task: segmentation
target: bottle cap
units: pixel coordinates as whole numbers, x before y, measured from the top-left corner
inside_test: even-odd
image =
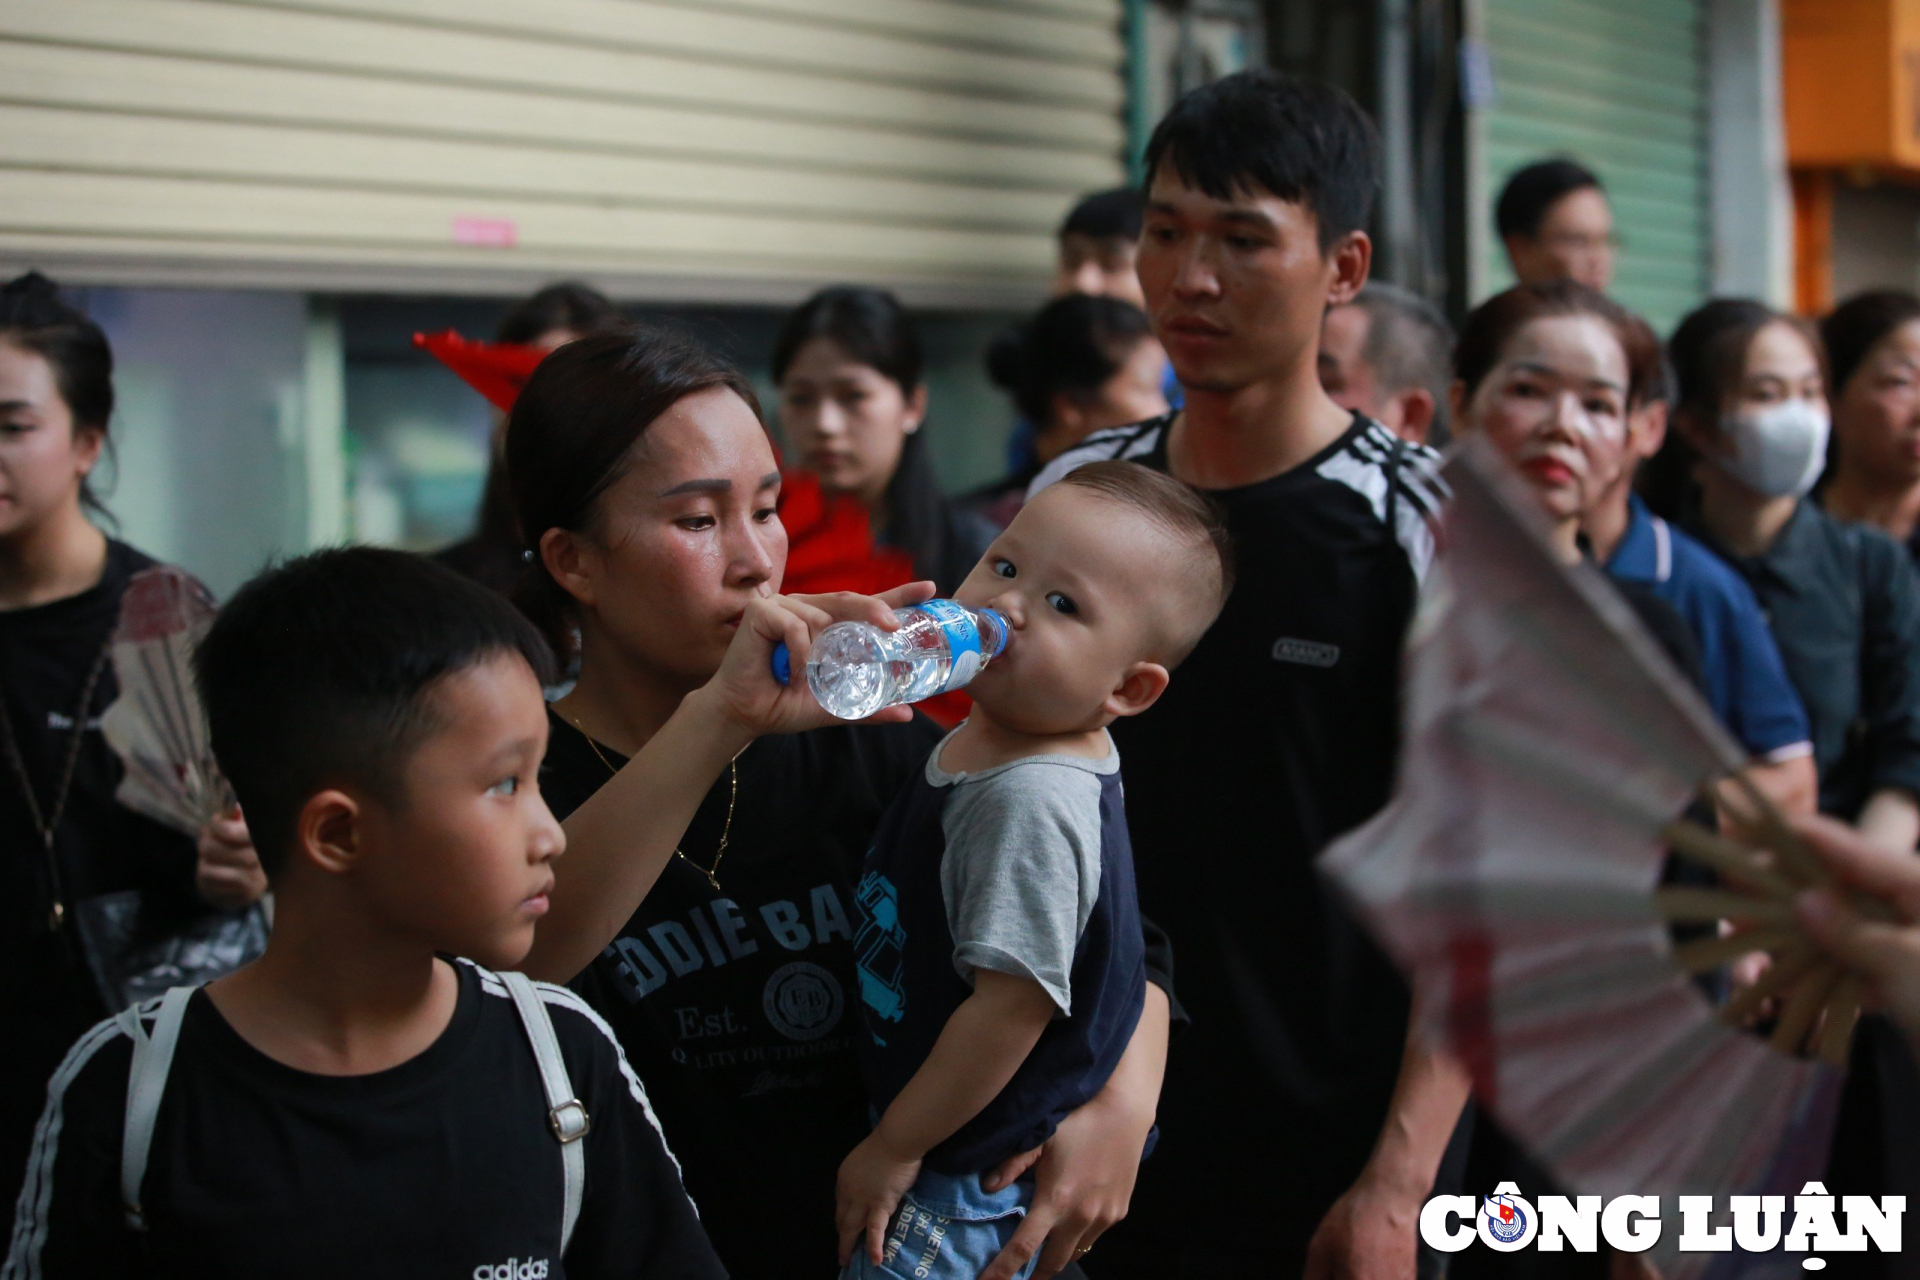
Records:
[[[787,644],[781,642],[775,648],[771,656],[771,668],[774,678],[783,686],[791,683],[791,659]]]

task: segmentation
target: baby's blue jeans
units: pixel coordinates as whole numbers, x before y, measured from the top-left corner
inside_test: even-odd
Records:
[[[840,1280],[975,1280],[1013,1236],[1032,1203],[1034,1183],[1024,1178],[994,1194],[983,1191],[979,1175],[952,1175],[923,1171],[900,1203],[884,1243],[884,1262],[877,1267],[871,1262],[863,1236]],[[1031,1261],[1016,1274],[1016,1280],[1027,1280],[1036,1263]]]

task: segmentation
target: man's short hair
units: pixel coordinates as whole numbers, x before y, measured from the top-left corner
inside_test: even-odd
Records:
[[[1588,189],[1604,192],[1604,186],[1593,172],[1570,158],[1553,158],[1529,165],[1512,174],[1504,186],[1496,204],[1495,217],[1497,232],[1502,239],[1518,236],[1530,239],[1537,236],[1541,225],[1552,206],[1568,195]]]
[[[1130,187],[1123,187],[1098,192],[1085,196],[1073,207],[1060,227],[1056,237],[1063,240],[1068,235],[1077,234],[1096,240],[1139,240],[1143,225],[1145,200],[1140,190]]]
[[[402,803],[405,768],[421,741],[437,727],[428,698],[439,681],[501,654],[518,654],[544,684],[551,679],[550,653],[536,630],[498,594],[431,560],[399,551],[362,547],[320,551],[267,570],[242,587],[216,618],[194,657],[196,680],[209,723],[214,754],[236,793],[264,869],[275,875],[294,843],[299,812],[314,794],[331,786],[353,785],[392,805]]]
[[[1362,356],[1378,388],[1389,396],[1413,389],[1425,389],[1434,397],[1436,426],[1444,430],[1444,417],[1452,375],[1451,357],[1455,336],[1450,323],[1434,304],[1409,290],[1384,282],[1369,282],[1352,302],[1369,316],[1368,333]]]
[[[1378,184],[1378,142],[1376,128],[1350,95],[1339,89],[1265,69],[1242,71],[1191,91],[1178,100],[1156,128],[1145,151],[1146,189],[1164,164],[1184,183],[1218,200],[1229,200],[1239,188],[1262,190],[1282,200],[1303,204],[1315,215],[1323,253],[1341,237],[1368,225]]]
[[[1158,657],[1170,669],[1185,659],[1223,608],[1235,581],[1235,566],[1231,540],[1221,509],[1213,499],[1168,474],[1131,461],[1103,460],[1084,464],[1063,476],[1058,485],[1085,489],[1142,513],[1188,551],[1180,580],[1194,584],[1192,607],[1183,612],[1179,633],[1170,639],[1171,649]]]

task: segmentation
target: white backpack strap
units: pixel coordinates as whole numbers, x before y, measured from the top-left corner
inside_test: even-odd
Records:
[[[136,1230],[145,1230],[141,1193],[159,1109],[163,1097],[185,1010],[195,987],[173,987],[163,996],[151,1035],[146,1031],[137,1006],[126,1009],[116,1019],[135,1042],[129,1075],[121,1165],[121,1193],[128,1224]]]
[[[583,1140],[591,1126],[585,1105],[575,1096],[546,1005],[531,981],[519,972],[499,974],[517,1009],[535,1055],[549,1109],[548,1126],[561,1145],[564,1179],[564,1189],[561,1249],[564,1254],[580,1213],[584,1196],[585,1170]]]

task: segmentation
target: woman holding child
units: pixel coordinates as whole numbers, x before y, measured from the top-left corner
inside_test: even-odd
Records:
[[[939,731],[918,721],[827,728],[754,742],[719,776],[657,882],[637,886],[585,853],[561,860],[552,914],[541,924],[528,971],[572,983],[612,1026],[648,1087],[710,1236],[735,1277],[827,1275],[834,1264],[835,1171],[871,1127],[859,1071],[854,886],[883,810],[926,760]],[[541,783],[559,817],[581,808],[717,669],[749,602],[778,592],[786,553],[778,466],[750,388],[736,371],[686,339],[646,331],[584,339],[549,356],[523,391],[508,429],[507,460],[517,511],[538,558],[523,601],[563,653],[579,642],[580,681],[551,708],[552,739]],[[1035,1158],[1040,1189],[1015,1248],[1026,1254],[1047,1243],[1038,1275],[1054,1274],[1124,1212],[1156,1104],[1167,1029],[1167,999],[1150,991],[1139,1029],[1106,1090],[1065,1122]],[[891,592],[892,604],[926,598],[926,582]]]

